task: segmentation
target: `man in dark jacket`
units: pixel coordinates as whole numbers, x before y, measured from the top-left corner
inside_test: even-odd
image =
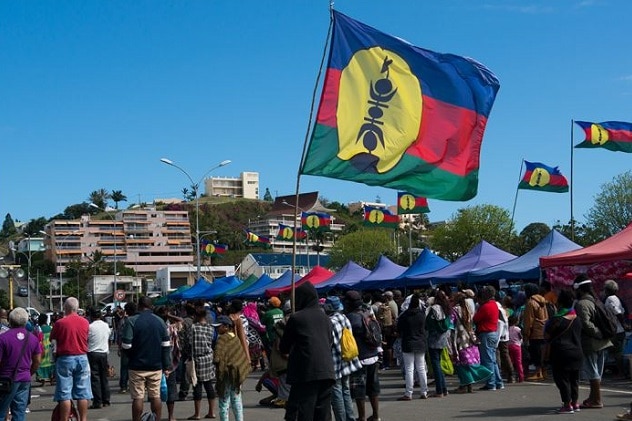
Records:
[[[335,374],[331,356],[332,338],[332,327],[330,319],[319,306],[318,295],[314,287],[309,281],[295,288],[295,306],[296,312],[289,317],[278,348],[282,354],[289,354],[287,373],[287,381],[291,386],[290,394],[286,406],[285,421],[294,421],[331,420],[331,398],[332,388],[335,382]]]

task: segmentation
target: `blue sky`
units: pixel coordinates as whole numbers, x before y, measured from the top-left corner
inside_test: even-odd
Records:
[[[308,125],[311,101],[329,23],[328,2],[311,0],[245,1],[63,1],[5,0],[0,3],[0,139],[5,157],[0,167],[0,218],[9,213],[16,221],[56,215],[68,205],[85,201],[94,189],[122,190],[129,200],[121,206],[168,197],[181,197],[181,190],[190,184],[183,174],[158,161],[165,156],[183,167],[196,181],[221,160],[229,159],[234,162],[211,173],[217,176],[237,176],[244,171],[259,171],[261,195],[268,187],[273,195],[294,194],[300,157]],[[467,202],[444,202],[430,199],[430,221],[446,219],[465,206],[490,203],[512,210],[523,159],[558,167],[568,179],[571,175],[571,119],[593,121],[632,121],[632,57],[630,53],[632,1],[622,0],[569,1],[565,0],[528,1],[464,0],[425,2],[416,0],[380,1],[339,0],[334,7],[353,18],[426,49],[472,57],[491,68],[502,84],[489,120],[482,146],[478,196]],[[630,168],[631,155],[598,149],[575,149],[573,157],[574,217],[581,222],[603,185]],[[514,222],[519,230],[531,222],[568,222],[571,212],[569,195],[519,190]],[[324,198],[341,202],[374,201],[395,204],[397,191],[319,177],[301,176],[301,192],[318,190]],[[578,127],[573,127],[575,145],[584,139]]]

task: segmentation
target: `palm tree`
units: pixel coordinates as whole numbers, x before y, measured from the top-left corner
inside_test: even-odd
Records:
[[[103,189],[96,190],[90,193],[88,200],[93,203],[102,209],[106,209],[107,201],[111,197],[109,192],[102,188]]]
[[[115,205],[115,209],[118,209],[118,203],[122,201],[127,201],[127,197],[123,194],[121,190],[113,190],[110,196],[111,200],[114,201]]]

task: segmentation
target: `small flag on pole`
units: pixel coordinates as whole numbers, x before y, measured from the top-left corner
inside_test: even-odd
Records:
[[[632,123],[615,121],[608,121],[599,123],[595,123],[582,121],[575,121],[583,130],[585,134],[585,140],[575,146],[575,148],[603,148],[612,151],[619,151],[628,153],[632,153]]]
[[[517,188],[520,189],[527,189],[551,192],[560,193],[569,192],[568,180],[563,176],[557,167],[551,167],[538,162],[534,162],[524,161],[526,168],[525,173]]]
[[[364,206],[364,225],[369,226],[385,228],[391,228],[396,229],[399,225],[399,217],[395,215],[389,210],[384,208],[380,208],[371,206]]]
[[[412,194],[404,192],[398,192],[397,207],[397,211],[398,215],[409,214],[415,214],[428,213],[430,212],[427,199],[423,197],[416,196]]]

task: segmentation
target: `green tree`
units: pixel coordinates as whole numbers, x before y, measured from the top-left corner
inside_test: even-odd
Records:
[[[273,198],[270,192],[269,188],[266,188],[265,194],[264,195],[263,200],[269,202],[273,202]]]
[[[23,229],[23,234],[30,236],[37,236],[41,235],[39,232],[44,229],[49,220],[43,217],[38,217],[40,218],[30,220]]]
[[[16,229],[14,221],[10,214],[11,213],[7,213],[0,232],[0,236],[3,238],[7,238],[13,235],[17,232]]]
[[[392,230],[374,228],[372,229],[362,229],[348,234],[340,238],[331,249],[329,266],[335,269],[339,269],[351,260],[363,267],[371,269],[376,265],[380,255],[384,255],[395,261],[397,252],[392,236]]]
[[[557,220],[552,229],[555,229],[574,242],[584,247],[594,244],[608,237],[602,233],[598,233],[593,227],[586,224],[580,224],[575,219],[564,224]]]
[[[437,227],[432,230],[429,240],[432,249],[439,255],[448,260],[453,261],[461,257],[469,251],[477,244],[483,240],[503,250],[509,250],[515,233],[509,211],[496,205],[484,204],[459,209],[446,224]]]
[[[515,239],[512,247],[508,251],[516,255],[522,255],[534,248],[542,239],[551,232],[551,228],[547,225],[543,223],[531,223],[525,227]]]
[[[91,192],[88,198],[89,202],[94,204],[102,209],[106,209],[108,199],[110,199],[110,193],[105,189],[101,188],[101,189]]]
[[[605,238],[609,237],[619,232],[629,225],[632,220],[632,172],[628,171],[613,178],[612,182],[604,183],[601,187],[601,192],[594,197],[595,201],[593,206],[585,216],[587,224],[593,229],[597,236]]]
[[[115,209],[119,208],[118,204],[123,201],[127,201],[127,197],[123,194],[121,190],[113,190],[110,195],[111,200],[115,203]]]

